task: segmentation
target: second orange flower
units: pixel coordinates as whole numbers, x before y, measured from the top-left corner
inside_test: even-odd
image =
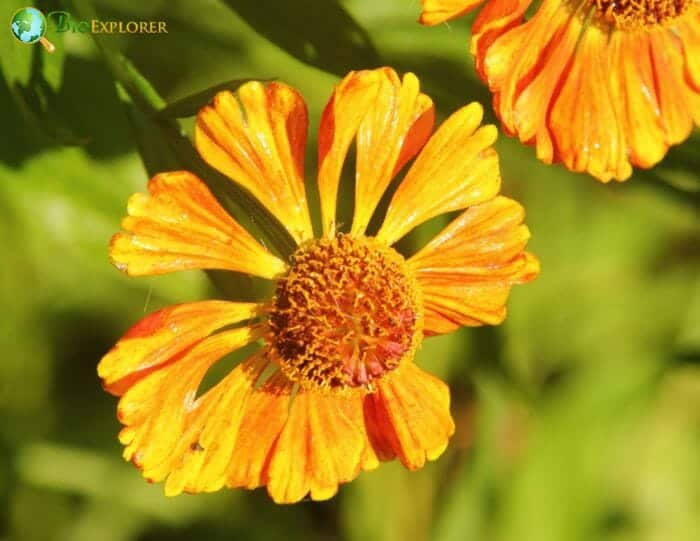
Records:
[[[686,140],[695,124],[700,124],[700,3],[696,0],[540,0],[487,0],[472,26],[471,48],[479,74],[494,94],[494,107],[506,131],[535,146],[538,158],[547,163],[560,161],[571,170],[586,172],[603,181],[627,179],[632,173],[632,166],[651,167],[664,157],[669,147]],[[485,0],[422,0],[421,23],[432,25],[460,16],[482,4]]]

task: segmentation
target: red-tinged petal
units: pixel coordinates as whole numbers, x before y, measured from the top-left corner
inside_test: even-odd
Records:
[[[483,116],[483,108],[477,103],[473,103],[456,112],[446,120],[428,142],[411,167],[392,199],[383,224],[376,238],[391,245],[415,227],[429,219],[440,214],[464,208],[494,198],[500,187],[500,175],[497,154],[491,146],[497,138],[497,129],[491,125],[479,127]]]
[[[407,73],[401,82],[393,69],[385,68],[381,70],[380,86],[374,102],[359,126],[357,134],[357,145],[355,211],[351,232],[355,236],[363,234],[378,203],[397,171],[421,149],[432,133],[434,118],[434,107],[429,97],[420,92],[418,79],[411,73]]]
[[[125,428],[120,435],[120,440],[125,446],[124,457],[142,469],[147,477],[158,475],[154,480],[160,480],[171,468],[167,463],[177,459],[177,451],[182,449],[183,439],[189,428],[192,419],[197,417],[197,410],[202,401],[195,397],[203,377],[212,365],[229,353],[252,342],[261,336],[262,330],[247,327],[224,332],[203,340],[180,354],[169,363],[155,369],[138,380],[124,392],[118,407],[118,416]]]
[[[420,23],[430,27],[458,17],[463,15],[471,11],[480,5],[485,0],[421,0],[422,10],[419,20]]]
[[[352,72],[338,85],[323,113],[319,134],[319,187],[324,235],[331,236],[335,233],[337,197],[340,175],[350,144],[357,140],[356,197],[352,233],[355,237],[363,233],[378,203],[397,171],[421,149],[430,135],[434,120],[434,108],[430,98],[420,92],[417,78],[408,72],[402,82],[391,68],[382,68],[370,71]]]
[[[511,117],[511,123],[520,140],[524,142],[535,143],[537,157],[546,163],[552,163],[555,158],[555,150],[553,146],[551,127],[547,122],[547,115],[554,97],[569,76],[569,66],[576,53],[577,44],[582,32],[582,15],[579,13],[571,14],[564,7],[555,13],[548,23],[559,29],[553,38],[551,45],[542,55],[539,66],[526,79],[517,82],[512,102],[500,101],[501,113]],[[506,113],[505,106],[512,107]]]
[[[266,278],[272,278],[284,272],[287,268],[285,263],[270,253],[236,222],[219,204],[204,183],[191,173],[183,171],[155,175],[148,184],[149,194],[133,194],[128,203],[128,216],[121,222],[124,231],[115,235],[110,243],[110,257],[115,266],[132,276],[152,275],[192,269],[217,269],[238,271]]]
[[[494,106],[508,134],[516,134],[514,107],[521,90],[536,76],[544,61],[544,56],[549,49],[556,50],[559,44],[557,39],[553,39],[571,16],[570,9],[558,0],[544,0],[532,18],[502,34],[487,48],[483,50],[484,57],[478,61],[483,65],[483,72],[490,87],[494,94]]]
[[[263,306],[253,303],[237,303],[225,301],[204,301],[167,307],[151,314],[134,325],[101,360],[98,366],[98,375],[102,378],[105,389],[116,395],[121,395],[138,380],[164,364],[171,362],[186,350],[218,329],[256,317]]]
[[[365,420],[369,437],[376,453],[383,461],[397,456],[406,467],[413,470],[422,467],[426,460],[434,460],[441,455],[454,431],[454,425],[449,408],[449,389],[443,382],[420,369],[413,362],[407,362],[394,372],[391,377],[381,381],[376,392],[365,397]]]
[[[381,70],[351,72],[338,84],[323,112],[320,124],[318,138],[318,182],[323,230],[324,236],[333,236],[336,226],[336,212],[338,188],[342,169],[349,147],[355,137],[360,124],[375,100],[381,84],[382,74]]]
[[[496,39],[512,28],[522,23],[525,12],[533,0],[503,0],[501,1],[488,1],[477,16],[472,27],[472,35],[470,45],[471,52],[475,57],[476,68],[482,78],[488,79],[484,69],[484,58],[487,50]]]
[[[308,114],[303,98],[292,88],[280,83],[271,83],[266,86],[258,82],[249,82],[240,87],[236,96],[226,90],[217,94],[211,106],[205,107],[198,113],[195,134],[196,146],[202,157],[212,166],[251,192],[270,212],[276,216],[298,243],[310,239],[313,235],[305,193],[304,176],[304,161],[308,124]]]

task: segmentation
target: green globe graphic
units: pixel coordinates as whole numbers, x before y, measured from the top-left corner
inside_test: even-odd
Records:
[[[19,10],[15,13],[11,20],[11,29],[14,36],[20,41],[27,44],[31,44],[40,40],[46,32],[46,19],[42,12],[35,8],[31,7],[27,7]]]

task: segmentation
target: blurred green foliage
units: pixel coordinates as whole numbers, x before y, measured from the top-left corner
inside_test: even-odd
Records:
[[[533,151],[504,136],[498,142],[506,194],[524,202],[533,236],[530,247],[542,260],[542,274],[535,283],[513,290],[507,321],[500,327],[465,330],[426,342],[418,357],[424,367],[450,380],[457,433],[443,458],[412,474],[393,463],[361,476],[331,501],[278,508],[261,492],[232,491],[167,499],[120,458],[114,398],[102,392],[94,370],[99,357],[144,313],[172,303],[220,295],[205,274],[195,272],[149,279],[128,279],[107,264],[106,247],[132,192],[145,189],[146,168],[181,166],[183,155],[169,147],[155,117],[143,114],[115,84],[113,72],[88,34],[56,34],[51,26],[47,37],[57,45],[56,55],[14,42],[9,32],[0,32],[0,116],[4,123],[0,147],[0,302],[4,312],[0,322],[0,540],[5,541],[124,541],[250,539],[500,541],[638,540],[693,541],[700,533],[700,142],[697,133],[653,171],[638,172],[625,184],[607,185],[536,161]],[[477,80],[467,50],[469,20],[429,29],[417,25],[418,0],[201,1],[82,1],[36,3],[43,11],[94,9],[101,19],[167,20],[168,35],[104,36],[102,48],[128,59],[170,104],[230,80],[278,78],[298,88],[308,101],[312,123],[306,171],[314,201],[315,127],[335,80],[348,70],[385,64],[415,72],[436,103],[441,119],[469,100],[490,101],[485,87]],[[400,247],[411,253],[446,221],[438,218],[409,236]],[[215,284],[233,296],[241,284],[212,273]],[[3,2],[0,17],[8,18],[25,0]]]

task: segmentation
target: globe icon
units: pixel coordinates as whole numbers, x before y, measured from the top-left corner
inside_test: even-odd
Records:
[[[27,7],[19,10],[15,13],[11,20],[11,29],[14,36],[23,43],[32,44],[40,40],[46,32],[47,23],[45,17],[42,12],[35,8],[31,7]]]

